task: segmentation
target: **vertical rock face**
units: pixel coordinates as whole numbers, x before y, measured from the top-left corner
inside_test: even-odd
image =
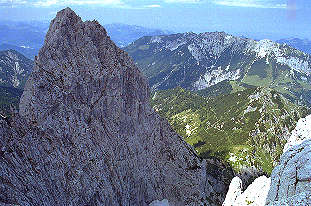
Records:
[[[170,127],[166,120],[162,119],[148,106],[149,90],[146,81],[127,54],[115,46],[106,33],[105,29],[95,21],[84,21],[68,8],[59,12],[51,24],[44,44],[35,60],[34,70],[26,84],[25,90],[20,103],[20,114],[14,114],[10,125],[0,122],[0,203],[27,205],[147,205],[156,200],[166,199],[170,205],[200,205],[205,197],[203,188],[207,183],[204,165],[189,146]]]
[[[282,155],[280,163],[273,171],[271,177],[271,187],[268,195],[266,205],[311,205],[311,136],[311,132],[310,128],[311,122],[311,117],[310,115],[305,118],[299,120],[296,127],[293,131],[290,138],[285,146],[283,155]]]
[[[271,177],[272,184],[268,195],[266,204],[269,205],[311,205],[311,140],[309,139],[298,145],[296,145],[290,148],[282,155],[280,163],[273,171]]]
[[[299,120],[295,128],[292,132],[290,137],[287,142],[287,143],[284,147],[283,153],[284,151],[284,153],[291,147],[300,144],[304,141],[308,139],[311,139],[311,115],[308,116]]]

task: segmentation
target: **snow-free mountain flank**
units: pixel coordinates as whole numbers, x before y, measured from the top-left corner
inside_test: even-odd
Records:
[[[237,37],[221,32],[210,32],[198,34],[192,33],[187,33],[157,36],[151,37],[144,37],[125,48],[149,80],[150,85],[154,90],[161,89],[170,89],[179,86],[191,90],[201,90],[212,86],[225,80],[235,80],[241,83],[245,83],[249,85],[269,87],[281,93],[292,100],[297,101],[311,103],[311,56],[284,44],[279,44],[269,40],[256,41],[251,39]]]

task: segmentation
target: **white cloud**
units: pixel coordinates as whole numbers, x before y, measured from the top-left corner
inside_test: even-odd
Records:
[[[270,0],[214,0],[213,2],[216,4],[225,6],[238,7],[244,7],[263,8],[272,8],[283,9],[287,8],[287,4],[283,1],[285,3],[278,3],[280,2],[279,0],[277,4],[276,1]]]
[[[148,8],[160,8],[161,6],[162,5],[154,4],[152,5],[146,5],[143,7]]]
[[[115,7],[120,6],[124,6],[124,3],[120,0],[40,0],[34,2],[33,5],[39,7],[48,7],[56,5],[58,6],[73,5],[96,5],[109,6],[113,6]]]
[[[47,0],[43,1],[38,1],[33,3],[34,6],[43,7],[48,7],[54,5],[56,5],[58,2],[58,0]]]
[[[25,0],[0,0],[0,6],[9,7],[13,7],[17,5],[22,5],[27,4],[27,1]]]
[[[197,3],[201,2],[201,0],[164,0],[165,3]]]

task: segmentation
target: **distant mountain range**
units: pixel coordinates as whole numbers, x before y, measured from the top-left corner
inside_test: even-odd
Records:
[[[22,53],[22,54],[31,59],[34,59],[34,56],[37,55],[39,50],[43,44],[45,35],[48,29],[49,23],[45,22],[0,22],[0,50],[7,50],[12,49]],[[116,23],[114,24],[109,24],[105,25],[106,30],[111,38],[119,47],[123,47],[144,36],[150,36],[168,34],[172,33],[172,32],[156,29],[152,29],[134,25],[129,25]]]
[[[173,32],[157,29],[152,29],[144,27],[133,25],[131,25],[116,23],[114,24],[108,24],[104,25],[105,29],[107,30],[108,34],[111,38],[118,46],[123,47],[127,46],[128,45],[134,41],[144,36],[151,36],[164,35],[173,33]]]
[[[33,59],[35,54],[37,54],[39,49],[43,44],[44,38],[48,28],[49,24],[42,22],[17,22],[11,21],[13,22],[0,22],[0,49],[3,50],[10,49],[14,49],[22,53],[29,58]]]
[[[254,86],[270,87],[296,102],[303,102],[311,104],[311,56],[287,45],[283,44],[279,44],[269,40],[256,41],[251,39],[237,37],[221,32],[212,32],[199,34],[191,33],[186,33],[148,37],[143,37],[126,47],[125,49],[133,58],[144,74],[148,77],[150,85],[153,90],[171,89],[179,86],[193,91],[202,90],[214,85],[225,80],[235,80],[241,83]]]
[[[288,39],[283,39],[276,41],[279,43],[284,44],[282,43],[288,44],[288,45],[300,50],[306,53],[311,54],[311,40],[306,39],[292,38],[286,38]]]
[[[0,44],[0,51],[10,50],[14,50],[22,54],[28,58],[30,59],[34,59],[34,58],[38,53],[38,49],[28,47],[24,46],[17,46],[9,44]]]

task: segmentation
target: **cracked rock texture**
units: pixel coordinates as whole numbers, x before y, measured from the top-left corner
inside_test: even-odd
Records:
[[[282,155],[280,163],[273,171],[271,177],[271,187],[268,195],[266,205],[311,205],[311,144],[311,140],[309,139],[298,145],[296,145],[290,148]]]
[[[245,206],[249,205],[254,206],[262,206],[265,204],[267,195],[269,190],[271,181],[270,178],[264,177],[266,176],[261,176],[254,180],[254,182],[250,185],[247,188],[243,193],[242,190],[242,182],[239,177],[235,177],[231,182],[228,194],[227,194],[225,202],[224,201],[223,206]]]
[[[51,23],[44,44],[35,60],[33,72],[27,82],[20,104],[20,112],[13,114],[10,122],[0,121],[0,205],[12,204],[21,205],[148,205],[154,201],[166,199],[170,205],[200,205],[206,196],[204,189],[208,184],[205,165],[196,155],[193,149],[171,129],[167,121],[161,118],[149,105],[149,89],[145,79],[126,53],[121,50],[111,41],[103,27],[96,21],[83,21],[71,9],[67,8],[57,13],[56,17]]]

